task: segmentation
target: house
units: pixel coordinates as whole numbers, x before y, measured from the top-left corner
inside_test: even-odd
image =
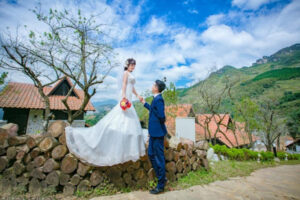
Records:
[[[214,139],[216,136],[216,143],[225,145],[230,148],[235,147],[248,147],[250,143],[249,139],[248,134],[245,130],[245,123],[242,123],[234,121],[229,114],[218,114],[214,115],[210,114],[196,114],[196,122],[199,126],[196,126],[196,141],[203,140],[209,140],[209,138]],[[252,141],[254,142],[257,138],[252,134]],[[219,130],[218,128],[219,125]]]
[[[19,134],[32,134],[41,133],[44,121],[43,119],[43,115],[45,111],[45,104],[42,97],[40,95],[36,86],[32,84],[25,83],[9,82],[8,84],[0,94],[0,108],[2,108],[4,112],[3,116],[3,120],[5,120],[9,123],[13,123],[18,124],[19,128]],[[49,98],[50,104],[50,108],[52,115],[52,120],[66,120],[67,118],[66,108],[65,107],[61,100],[65,98],[65,94],[66,95],[73,85],[68,77],[64,77],[59,80],[56,83],[53,87],[44,87],[44,92]],[[84,95],[83,91],[75,88],[72,92],[67,101],[69,106],[70,106],[71,110],[75,111],[79,109],[83,101]],[[83,113],[78,117],[76,118],[72,125],[73,126],[84,126],[84,115]],[[90,101],[84,110],[85,111],[95,111],[95,109]]]
[[[296,139],[292,142],[287,145],[286,144],[287,152],[292,153],[300,153],[300,138]]]
[[[168,132],[170,135],[175,136],[175,131],[176,127],[175,125],[176,117],[195,117],[195,113],[193,109],[191,104],[178,104],[180,105],[176,105],[166,106],[165,108],[166,122],[165,122]]]
[[[294,142],[294,138],[288,135],[284,135],[286,136],[280,136],[280,140],[279,147],[277,145],[277,149],[283,151],[287,150],[287,146],[292,143]]]

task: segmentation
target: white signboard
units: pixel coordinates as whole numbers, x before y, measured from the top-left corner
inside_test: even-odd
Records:
[[[176,125],[175,123],[176,129],[176,137],[181,138],[185,138],[191,140],[195,142],[195,118],[193,117],[187,117],[183,118],[181,117],[177,117],[176,120]]]

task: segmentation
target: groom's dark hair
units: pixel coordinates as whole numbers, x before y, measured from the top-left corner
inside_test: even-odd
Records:
[[[160,93],[166,88],[166,86],[164,82],[160,80],[156,80],[155,82],[157,86]]]

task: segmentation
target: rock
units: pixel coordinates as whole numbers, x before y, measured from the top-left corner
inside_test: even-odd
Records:
[[[207,141],[204,140],[200,141],[196,142],[196,143],[194,147],[194,148],[202,150],[208,150],[209,149],[209,145]]]
[[[182,149],[181,150],[179,154],[180,157],[186,156],[187,155],[186,150]]]
[[[34,168],[30,173],[30,176],[38,179],[42,180],[46,178],[46,175],[43,173],[42,168],[42,167],[38,168]]]
[[[173,149],[168,149],[165,154],[165,159],[168,161],[172,161],[174,157],[174,153]]]
[[[13,165],[14,171],[17,176],[22,174],[25,170],[25,166],[23,165],[21,161],[16,161]]]
[[[276,162],[280,162],[280,159],[277,157],[275,157],[274,160]]]
[[[43,172],[44,172],[48,173],[53,171],[54,170],[60,169],[59,168],[60,166],[61,165],[52,158],[51,158],[49,159],[45,162],[45,163],[43,167]]]
[[[131,174],[127,173],[124,173],[123,178],[124,182],[129,185],[133,182]]]
[[[67,125],[64,121],[60,120],[56,120],[58,121],[55,121],[51,123],[50,124],[48,130],[49,133],[54,137],[58,137],[64,133],[65,133],[65,128]]]
[[[120,168],[113,166],[109,168],[108,168],[106,172],[106,174],[111,181],[114,182],[115,180],[120,178],[121,177],[121,173],[122,173]]]
[[[172,162],[168,162],[166,165],[166,170],[171,173],[175,174],[176,172],[176,165],[174,161],[170,161]]]
[[[133,173],[134,179],[138,181],[140,179],[144,179],[142,178],[146,177],[146,171],[143,169],[142,168],[138,169],[134,174]]]
[[[66,137],[64,132],[59,138],[59,142],[64,145],[68,145],[66,143]]]
[[[214,149],[213,148],[209,148],[207,152],[207,158],[208,160],[212,160],[214,156]]]
[[[43,164],[44,166],[44,164],[46,160],[44,156],[40,155],[41,156],[36,157],[34,160],[35,167],[41,167]]]
[[[9,137],[17,136],[18,134],[17,135],[18,129],[18,125],[13,123],[9,123],[4,125],[0,128],[6,130],[6,133],[7,131]]]
[[[183,164],[181,160],[178,160],[176,163],[176,168],[177,172],[181,173],[183,169]]]
[[[148,159],[147,161],[143,162],[143,168],[147,171],[149,171],[152,166],[151,167],[151,163]]]
[[[209,169],[209,164],[207,159],[200,159],[201,161],[202,166],[208,171],[210,168]]]
[[[14,146],[24,144],[26,143],[28,137],[26,136],[13,136],[9,138],[8,139],[8,143],[10,146]]]
[[[8,146],[8,138],[10,137],[6,130],[1,128],[0,129],[0,147],[3,148],[7,148]]]
[[[90,181],[88,180],[82,180],[77,187],[77,190],[82,191],[89,191],[91,187]]]
[[[194,142],[191,140],[184,138],[180,138],[180,140],[183,145],[186,151],[188,148],[193,148],[194,146]]]
[[[74,156],[70,153],[68,154],[64,157],[64,158],[61,163],[61,171],[64,173],[69,174],[75,171],[77,168],[78,161],[75,156]]]
[[[12,147],[8,147],[7,151],[6,155],[7,153],[7,159],[10,160],[14,159],[16,156],[16,152],[17,154],[16,149],[13,145]]]
[[[78,174],[83,177],[83,175],[84,177],[87,173],[91,168],[91,166],[83,164],[84,163],[79,162],[78,164],[77,173]]]
[[[75,187],[70,183],[68,183],[64,186],[63,193],[66,195],[73,195],[75,191]]]
[[[39,147],[35,147],[30,153],[31,158],[33,158],[33,159],[37,157],[37,156],[41,154],[41,151]]]
[[[60,183],[59,179],[60,175],[60,171],[53,171],[47,175],[46,179],[46,183],[49,185],[55,186],[59,185],[59,181]]]
[[[59,182],[60,185],[65,185],[63,186],[67,185],[70,179],[70,175],[69,174],[61,173],[60,172],[59,180],[60,184]]]
[[[0,172],[1,172],[6,168],[8,164],[8,160],[6,156],[1,156],[0,159]]]
[[[177,149],[178,146],[180,142],[180,139],[174,136],[172,136],[169,140],[169,146],[173,149]]]
[[[70,181],[71,184],[75,186],[78,185],[82,178],[77,174],[73,175]]]
[[[42,152],[46,152],[49,151],[59,144],[57,140],[53,137],[46,137],[39,143],[39,147]]]
[[[196,151],[195,151],[198,157],[201,158],[205,158],[207,153],[205,152],[207,151],[197,149]]]
[[[220,160],[217,154],[213,154],[213,158],[209,161],[218,162]]]
[[[52,151],[52,154],[51,154],[54,159],[58,160],[64,157],[68,151],[67,147],[64,145],[60,145],[56,146]]]
[[[92,186],[96,186],[100,183],[104,181],[104,177],[102,172],[98,170],[94,170],[96,171],[93,171],[90,177],[90,182]]]
[[[40,194],[41,192],[41,187],[40,183],[37,178],[34,178],[30,181],[29,186],[29,192],[35,194]]]

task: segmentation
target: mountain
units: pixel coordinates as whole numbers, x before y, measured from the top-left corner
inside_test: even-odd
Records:
[[[91,126],[95,124],[107,114],[118,102],[117,101],[113,99],[110,99],[108,100],[96,102],[92,102],[92,103],[96,110],[96,112],[91,112],[87,115],[85,117],[85,122]]]
[[[276,107],[282,116],[283,117],[292,122],[296,132],[300,132],[300,121],[299,123],[300,115],[300,44],[296,44],[289,47],[284,48],[269,56],[264,56],[260,59],[256,60],[251,66],[238,69],[232,66],[226,66],[210,74],[208,78],[188,88],[178,90],[179,94],[179,103],[190,103],[199,106],[195,106],[196,112],[205,112],[206,108],[202,107],[198,99],[199,94],[198,91],[200,86],[203,81],[213,85],[214,87],[219,88],[224,87],[225,78],[228,77],[233,80],[237,80],[231,91],[232,96],[236,99],[239,100],[245,97],[249,97],[258,101],[263,101],[264,96],[271,94],[277,97],[281,104]],[[221,104],[220,112],[225,111],[234,114],[233,103],[229,98],[224,98]]]
[[[114,105],[118,102],[116,100],[112,99],[107,99],[109,100],[102,101],[92,102],[93,106],[96,107],[102,106],[105,105]]]

